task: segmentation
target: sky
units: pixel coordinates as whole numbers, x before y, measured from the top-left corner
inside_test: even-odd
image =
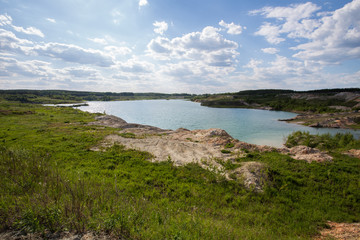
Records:
[[[139,92],[192,93],[196,94],[230,92],[253,89],[277,89],[310,90],[314,89],[360,87],[360,0],[347,1],[339,0],[288,1],[280,0],[241,0],[68,0],[0,0],[0,89],[53,89],[108,92]]]

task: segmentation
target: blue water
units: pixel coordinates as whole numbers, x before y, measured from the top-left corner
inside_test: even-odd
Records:
[[[320,129],[312,128],[280,121],[277,119],[285,119],[294,117],[297,114],[286,112],[248,109],[230,108],[211,108],[202,106],[198,103],[180,100],[144,100],[140,101],[122,101],[102,102],[96,101],[92,102],[88,102],[89,106],[77,107],[84,111],[105,113],[117,116],[130,123],[136,123],[150,125],[166,129],[171,129],[186,128],[192,130],[196,129],[219,128],[226,130],[233,137],[246,142],[250,143],[280,147],[284,142],[285,137],[295,131],[308,131],[313,134],[322,133],[329,133],[334,134],[340,132],[350,132],[358,138],[360,137],[360,131],[337,129],[328,129],[324,128]]]

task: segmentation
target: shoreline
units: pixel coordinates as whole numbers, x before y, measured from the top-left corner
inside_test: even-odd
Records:
[[[293,123],[309,127],[318,128],[330,128],[339,129],[360,130],[360,115],[359,111],[353,111],[351,112],[325,113],[321,114],[307,113],[302,113],[293,118],[287,119],[279,119],[279,121],[284,121],[289,123]]]

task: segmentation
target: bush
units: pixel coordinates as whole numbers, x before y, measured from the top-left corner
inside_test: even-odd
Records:
[[[338,133],[333,136],[329,134],[316,135],[312,135],[308,132],[297,131],[293,133],[288,136],[285,145],[288,147],[293,147],[299,145],[303,145],[314,148],[318,148],[322,150],[347,150],[353,148],[360,148],[360,140],[356,140],[351,133]]]

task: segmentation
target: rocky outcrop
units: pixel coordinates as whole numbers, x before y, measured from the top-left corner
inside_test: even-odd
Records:
[[[360,112],[356,111],[351,112],[340,112],[336,113],[316,114],[300,114],[293,118],[289,119],[282,119],[279,121],[286,121],[292,123],[300,124],[305,125],[312,127],[319,128],[353,128],[351,127],[360,124]]]
[[[305,146],[298,146],[291,148],[277,148],[246,143],[233,138],[224,130],[215,128],[200,130],[190,130],[182,128],[175,130],[166,130],[146,125],[128,123],[122,119],[114,116],[105,115],[97,117],[97,121],[89,124],[94,125],[99,125],[118,128],[118,133],[107,136],[101,144],[92,148],[92,150],[99,151],[115,144],[119,144],[129,148],[150,152],[153,156],[152,161],[171,161],[174,165],[179,166],[191,163],[197,163],[204,168],[216,171],[224,176],[228,179],[238,179],[242,180],[245,187],[256,192],[261,192],[268,178],[266,174],[266,166],[258,162],[246,162],[241,164],[234,170],[225,170],[224,163],[228,161],[236,162],[233,159],[246,156],[248,152],[259,151],[257,152],[277,151],[283,154],[288,154],[293,158],[299,160],[303,160],[309,163],[314,162],[327,162],[332,161],[332,157],[325,153],[317,149],[310,148]],[[127,133],[131,133],[132,138],[126,137]]]
[[[306,146],[299,145],[301,146],[296,146],[289,149],[290,148],[284,148],[280,151],[283,153],[287,153],[293,158],[297,160],[303,160],[309,163],[314,162],[321,162],[319,163],[326,162],[331,162],[333,159],[330,155],[315,148],[311,148]]]
[[[360,159],[360,149],[352,149],[344,153],[350,156],[355,157]]]
[[[241,167],[234,170],[232,172],[230,175],[235,175],[237,179],[241,179],[242,180],[245,187],[254,191],[255,192],[263,192],[264,185],[265,186],[268,182],[268,176],[266,172],[266,167],[263,163],[257,162],[245,162],[241,164]]]

